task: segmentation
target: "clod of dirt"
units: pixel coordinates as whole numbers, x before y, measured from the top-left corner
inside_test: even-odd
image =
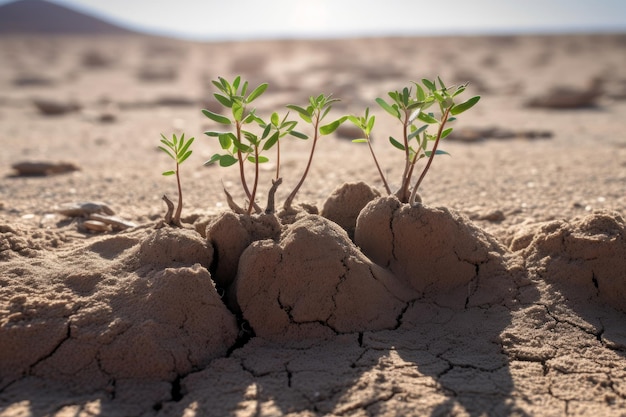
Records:
[[[44,115],[53,116],[62,115],[80,110],[81,109],[81,105],[73,101],[63,101],[56,99],[35,99],[33,103],[40,113]]]
[[[392,195],[374,200],[365,207],[358,218],[355,234],[355,242],[369,258],[378,264],[389,269],[423,296],[434,297],[438,303],[456,308],[470,305],[500,301],[514,290],[509,279],[501,279],[512,274],[521,274],[521,260],[508,255],[506,249],[491,236],[474,225],[466,218],[445,208],[433,208],[420,204],[414,207],[402,203]]]
[[[626,312],[626,224],[622,216],[616,212],[600,211],[584,217],[571,220],[561,220],[550,222],[540,227],[531,239],[520,239],[517,246],[529,266],[529,270],[550,283],[559,286],[570,300],[583,301],[594,299],[620,310]],[[526,243],[526,247],[520,247],[522,242]]]
[[[46,176],[67,173],[80,170],[78,166],[69,162],[59,162],[37,161],[24,161],[13,164],[12,167],[16,172],[15,176]]]
[[[334,222],[343,228],[347,232],[351,239],[353,239],[356,225],[356,220],[359,214],[365,205],[374,199],[380,197],[380,193],[375,189],[363,182],[345,183],[337,187],[326,200],[321,211],[322,216]]]
[[[206,231],[207,240],[213,247],[215,251],[215,258],[212,267],[213,278],[217,284],[223,288],[228,288],[236,276],[239,259],[244,250],[254,241],[266,239],[276,239],[280,236],[281,226],[276,216],[269,214],[254,215],[236,214],[230,211],[225,211],[207,226]]]
[[[139,246],[136,257],[137,265],[148,265],[157,267],[191,265],[198,263],[208,269],[213,260],[214,251],[213,247],[196,232],[192,230],[166,227],[156,230],[144,239]]]
[[[372,263],[351,241],[344,230],[332,222],[320,216],[310,215],[298,220],[287,228],[278,242],[268,240],[253,242],[241,255],[237,276],[233,286],[236,299],[245,319],[249,321],[257,336],[276,341],[300,341],[305,339],[330,337],[337,333],[345,333],[369,330],[391,329],[395,327],[409,300],[414,298],[417,294],[384,269]]]
[[[190,231],[160,229],[143,240],[137,238],[137,234],[97,240],[89,246],[66,254],[53,263],[15,268],[10,265],[0,268],[0,274],[3,278],[0,294],[0,311],[5,312],[0,319],[0,388],[25,375],[63,382],[74,392],[107,389],[118,380],[131,379],[171,381],[180,375],[205,366],[213,359],[225,355],[238,336],[236,318],[224,305],[218,294],[207,269],[195,262],[186,267],[175,263],[182,260],[185,264],[200,253],[206,256],[206,242],[187,236]],[[137,258],[144,262],[154,262],[133,271]],[[93,252],[101,255],[94,259]]]

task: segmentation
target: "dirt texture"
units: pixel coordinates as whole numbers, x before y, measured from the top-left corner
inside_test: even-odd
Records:
[[[4,36],[0,38],[0,334],[0,416],[450,416],[626,416],[626,106],[626,35],[578,35],[392,38],[195,43],[135,35],[87,37]],[[287,104],[306,105],[309,96],[324,93],[339,98],[328,117],[352,113],[360,116],[368,105],[376,118],[372,145],[392,190],[397,190],[404,167],[403,154],[388,143],[388,137],[402,135],[402,128],[373,101],[424,77],[454,83],[469,82],[467,96],[481,94],[481,102],[454,122],[455,133],[439,145],[452,156],[437,155],[420,189],[421,201],[411,207],[386,194],[366,144],[351,143],[359,133],[346,127],[320,139],[307,177],[290,212],[279,209],[305,170],[312,142],[287,137],[281,140],[280,185],[275,191],[276,211],[250,215],[230,211],[224,188],[239,207],[248,207],[238,167],[203,166],[219,148],[217,140],[202,133],[223,128],[202,115],[201,108],[220,113],[211,79],[241,75],[253,85],[269,82],[267,93],[254,102],[263,118]],[[176,203],[176,180],[160,175],[174,166],[158,146],[161,135],[182,134],[196,138],[191,156],[180,169],[184,200],[182,228],[164,225],[163,193]],[[276,155],[269,151],[270,162],[260,165],[257,202],[264,209],[277,167]],[[243,173],[252,184],[252,165]]]

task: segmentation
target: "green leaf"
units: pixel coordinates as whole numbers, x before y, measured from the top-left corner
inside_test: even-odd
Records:
[[[389,139],[390,143],[395,147],[403,151],[407,150],[406,149],[404,145],[399,142],[394,138],[390,136]]]
[[[271,131],[272,127],[272,125],[270,124],[266,124],[268,125],[265,125],[261,138],[262,139],[266,139]]]
[[[286,107],[297,112],[303,120],[304,120],[308,123],[311,123],[312,119],[312,112],[310,113],[305,109],[299,106],[295,105],[287,105]]]
[[[423,132],[428,128],[428,125],[422,125],[422,126],[409,134],[407,138],[409,140],[419,135]]]
[[[480,100],[480,96],[475,96],[462,103],[456,105],[451,108],[450,113],[453,115],[457,115],[464,112],[472,107]]]
[[[209,131],[205,131],[204,134],[210,137],[217,137],[222,134],[223,134],[223,132]]]
[[[175,148],[175,144],[166,139],[161,139],[160,142],[162,143],[168,148],[172,150],[176,149]]]
[[[235,103],[234,101],[232,108],[232,113],[235,121],[242,121],[244,111],[244,107],[241,102],[236,101]]]
[[[277,142],[280,136],[279,137],[279,132],[277,131],[268,139],[266,141],[262,149],[264,150],[268,150],[272,148]]]
[[[331,110],[332,106],[327,106],[329,107],[326,107],[323,113],[320,118],[320,120],[324,119],[329,112]]]
[[[427,113],[421,112],[420,112],[417,117],[420,120],[425,123],[432,124],[438,123],[437,119],[436,119],[431,115]]]
[[[256,89],[252,91],[245,101],[248,103],[250,103],[264,93],[268,87],[268,83],[264,83],[260,85],[256,88]]]
[[[211,81],[216,88],[221,91],[225,91],[225,87],[224,86],[221,78],[220,77],[220,81],[214,80]]]
[[[230,119],[226,117],[212,112],[206,109],[201,110],[205,116],[214,121],[218,123],[226,125],[230,125],[231,123]]]
[[[430,90],[432,92],[436,91],[437,89],[434,83],[427,79],[422,79],[422,82],[426,88]]]
[[[250,153],[254,150],[249,146],[244,144],[238,141],[233,141],[233,143],[235,147],[236,148],[243,153]]]
[[[246,159],[249,159],[247,160],[253,163],[265,163],[269,161],[269,158],[265,157],[266,156],[259,155],[258,157],[250,156]]]
[[[189,148],[193,142],[195,138],[191,137],[186,143],[182,142],[181,141],[182,146],[179,150],[178,153],[179,155],[182,154],[186,153]]]
[[[305,140],[309,138],[308,137],[307,135],[297,131],[293,130],[292,129],[289,133],[290,135],[295,137],[299,139]]]
[[[447,152],[442,150],[437,150],[435,153],[435,155],[451,155]],[[432,151],[425,151],[425,153],[426,157],[430,157],[432,155]]]
[[[275,126],[278,126],[280,122],[279,116],[277,112],[273,112],[270,118],[271,124]]]
[[[232,133],[223,133],[225,134],[220,134],[218,137],[220,145],[221,148],[225,150],[229,150],[232,144],[232,143],[234,136]]]
[[[207,166],[213,164],[218,161],[219,161],[221,157],[222,156],[218,154],[214,154],[210,159],[206,161],[203,165]]]
[[[367,143],[368,141],[368,140],[364,138],[360,138],[358,139],[354,139],[353,138],[352,143]]]
[[[373,129],[375,122],[375,116],[373,116],[368,120],[366,128],[368,134],[370,134]]]
[[[439,76],[437,78],[441,89],[444,90],[446,90],[446,86],[445,85]]]
[[[443,131],[441,135],[441,139],[442,139],[448,136],[453,130],[453,128],[448,128]]]
[[[225,96],[218,93],[214,93],[214,97],[215,97],[217,101],[225,107],[230,108],[232,105],[232,100]]]
[[[346,119],[346,117],[345,116],[326,125],[320,127],[319,130],[321,135],[328,135],[334,132]]]
[[[426,95],[422,87],[417,83],[415,83],[416,89],[416,95],[417,99],[419,102],[423,102],[426,98]]]
[[[377,98],[374,100],[378,103],[381,108],[394,117],[400,119],[401,115],[396,105],[393,106],[389,105],[386,101],[381,98]]]
[[[362,128],[364,127],[363,118],[360,118],[353,115],[349,115],[348,117],[347,115],[347,120],[348,120],[358,127]]]
[[[454,93],[452,96],[453,97],[455,97],[465,91],[466,87],[464,86],[460,86]]]
[[[161,174],[164,176],[170,176],[175,174],[175,171],[166,171]]]
[[[176,160],[176,159],[172,153],[167,149],[161,146],[158,147],[158,148],[166,153],[174,160]]]
[[[220,166],[225,167],[231,166],[238,162],[237,158],[231,155],[227,154],[228,155],[221,155],[219,159],[219,162]]]
[[[179,158],[177,162],[180,164],[182,164],[192,153],[191,149],[190,151],[189,149],[183,156]]]
[[[239,85],[241,80],[241,77],[239,76],[237,76],[233,81],[232,85],[235,91],[237,91],[239,89]]]
[[[242,130],[242,132],[244,136],[250,143],[254,145],[259,143],[259,141],[258,136],[251,132]]]

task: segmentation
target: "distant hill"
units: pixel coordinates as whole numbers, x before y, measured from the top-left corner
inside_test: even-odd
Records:
[[[97,18],[48,1],[40,0],[19,0],[0,6],[0,35],[5,34],[75,34],[88,35],[111,34],[124,34],[137,33]]]

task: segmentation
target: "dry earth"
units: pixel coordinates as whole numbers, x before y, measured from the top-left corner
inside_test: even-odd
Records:
[[[626,35],[578,35],[564,36],[456,37],[223,43],[193,43],[145,37],[0,37],[0,416],[257,416],[294,415],[626,416],[626,162]],[[303,104],[311,94],[330,93],[341,99],[332,114],[360,113],[369,105],[377,116],[374,146],[394,186],[402,171],[401,154],[387,143],[386,136],[399,134],[399,126],[375,106],[374,99],[423,77],[470,83],[469,92],[483,96],[477,107],[461,116],[453,135],[441,145],[452,157],[437,157],[420,190],[423,205],[412,209],[391,198],[374,198],[382,187],[365,145],[353,144],[348,130],[320,140],[312,169],[296,201],[316,207],[323,215],[245,217],[228,211],[221,183],[243,204],[237,169],[202,166],[217,149],[217,142],[202,133],[215,127],[199,110],[215,107],[211,79],[240,74],[255,84],[269,82],[269,91],[258,100],[258,113],[266,115],[288,103]],[[194,153],[182,167],[185,230],[155,227],[166,211],[161,195],[176,196],[175,180],[160,176],[172,162],[156,149],[161,133],[195,135]],[[92,233],[81,230],[82,219],[57,212],[68,203],[105,202],[118,217],[137,225],[127,230]],[[275,197],[282,202],[303,171],[311,143],[287,138],[282,144],[282,183]],[[62,174],[50,169],[37,177],[11,167],[21,162],[61,164]],[[275,165],[269,163],[262,171],[259,202],[264,204]],[[585,89],[592,84],[602,87],[581,95],[561,90],[556,98],[545,95],[557,86]]]

